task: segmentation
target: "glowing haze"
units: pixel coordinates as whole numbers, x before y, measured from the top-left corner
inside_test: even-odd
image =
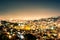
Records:
[[[33,2],[31,2],[29,3],[27,2],[27,3],[23,3],[22,1],[21,3],[17,3],[15,1],[16,5],[13,4],[14,2],[11,3],[8,3],[8,5],[6,4],[2,6],[0,5],[1,7],[0,8],[2,8],[2,9],[0,9],[0,16],[1,18],[5,18],[5,19],[11,19],[12,17],[13,19],[21,19],[21,20],[34,20],[34,19],[40,19],[40,18],[48,18],[48,17],[52,17],[52,16],[60,16],[60,10],[59,10],[59,7],[58,8],[56,7],[56,8],[54,8],[57,4],[54,5],[52,1],[52,5],[47,3],[42,4],[42,3],[39,2],[39,3],[38,2],[37,3],[35,2],[36,4],[33,4]],[[6,8],[4,7],[6,5]],[[39,4],[37,5],[37,4]],[[44,5],[44,4],[46,4]],[[6,2],[5,2],[6,3]],[[50,2],[51,3],[51,2]],[[21,4],[22,3],[22,4]],[[18,4],[18,5],[17,5]],[[50,7],[51,6],[51,7]],[[57,8],[57,9],[56,8]],[[58,9],[58,10],[57,10]]]
[[[8,12],[5,12],[8,14],[0,15],[0,16],[5,18],[9,18],[7,19],[12,18],[25,20],[30,20],[31,18],[31,20],[43,18],[46,18],[54,16],[60,16],[59,12],[60,14],[60,12],[55,10],[43,9],[39,9],[33,8],[35,9],[31,8],[29,9],[18,10],[11,12],[12,11]]]

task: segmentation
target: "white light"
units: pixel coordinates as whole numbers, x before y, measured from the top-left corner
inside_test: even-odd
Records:
[[[10,34],[8,31],[7,34]]]
[[[51,29],[54,29],[54,27],[51,27]]]
[[[17,24],[20,26],[22,24]]]
[[[20,32],[17,33],[20,34]]]
[[[24,36],[22,35],[19,36],[21,37],[19,38],[24,39]]]
[[[54,36],[57,36],[57,34],[54,34]]]
[[[15,35],[14,33],[13,36]]]
[[[10,38],[13,36],[9,35],[9,39]]]

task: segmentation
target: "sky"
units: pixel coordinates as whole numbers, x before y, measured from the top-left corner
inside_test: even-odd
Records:
[[[0,3],[0,17],[8,19],[13,18],[15,18],[25,20],[32,20],[36,19],[45,18],[56,16],[60,16],[60,1],[58,0],[52,0],[54,1],[50,0],[49,1],[47,0],[41,0],[43,1],[35,0],[1,0]]]

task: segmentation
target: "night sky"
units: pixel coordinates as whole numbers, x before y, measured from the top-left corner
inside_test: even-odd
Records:
[[[33,19],[31,20],[36,19],[45,18],[55,16],[60,16],[60,1],[58,0],[52,0],[54,1],[50,0],[39,0],[41,1],[37,0],[0,0],[0,17],[6,18],[10,19],[8,18],[13,18],[24,19],[28,20]]]

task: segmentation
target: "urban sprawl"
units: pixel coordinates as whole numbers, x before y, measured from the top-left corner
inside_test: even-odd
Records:
[[[4,20],[0,20],[0,40],[60,40],[60,16],[56,17],[52,17],[48,18],[42,18],[38,20],[19,20],[18,22],[14,22],[17,20],[9,20],[11,21]]]

